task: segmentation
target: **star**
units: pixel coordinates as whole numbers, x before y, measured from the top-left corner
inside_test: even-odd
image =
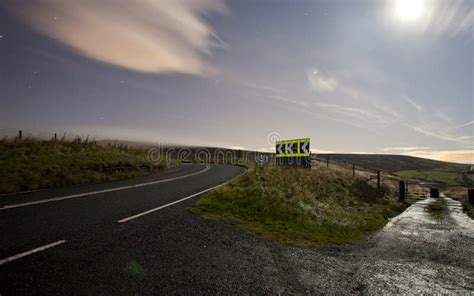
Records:
[[[3,38],[5,36],[1,35],[0,34],[0,38]]]

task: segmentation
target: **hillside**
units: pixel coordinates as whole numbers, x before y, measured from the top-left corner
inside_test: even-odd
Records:
[[[319,154],[315,157],[325,160],[328,155],[331,161],[342,163],[346,162],[351,164],[353,163],[358,166],[365,167],[388,172],[392,173],[405,170],[426,170],[443,168],[445,170],[455,172],[464,172],[468,171],[470,166],[466,164],[460,164],[434,160],[410,156],[400,155],[376,154]]]

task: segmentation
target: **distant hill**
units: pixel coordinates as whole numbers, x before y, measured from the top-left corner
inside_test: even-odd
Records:
[[[447,162],[428,159],[410,156],[400,155],[376,154],[317,154],[315,158],[325,160],[328,155],[331,161],[342,163],[347,162],[349,165],[353,163],[360,166],[393,173],[405,170],[421,170],[442,169],[455,172],[467,172],[471,165]]]

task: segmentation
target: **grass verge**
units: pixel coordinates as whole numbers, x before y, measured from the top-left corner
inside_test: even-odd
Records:
[[[33,139],[17,140],[2,139],[0,143],[0,193],[6,193],[64,186],[108,181],[149,174],[164,169],[167,165],[153,165],[148,161],[145,150],[128,147],[124,145],[107,145],[103,146],[79,139],[72,141],[45,141]]]
[[[462,204],[464,212],[471,218],[474,219],[474,206],[469,202],[468,195],[468,188],[464,187],[449,187],[444,190],[444,191],[447,196],[459,201]]]
[[[468,201],[462,203],[463,205],[464,210],[470,218],[474,219],[474,206]]]
[[[447,212],[446,202],[444,198],[440,198],[430,204],[426,207],[426,211],[428,212],[434,217],[439,219],[445,216]]]
[[[191,211],[210,219],[229,222],[263,238],[299,246],[317,246],[332,243],[344,243],[364,236],[384,226],[390,217],[394,216],[404,210],[406,206],[390,198],[387,189],[383,188],[379,190],[367,184],[365,180],[353,179],[351,174],[340,171],[322,168],[315,170],[307,170],[292,168],[281,168],[273,166],[268,166],[264,168],[250,168],[248,172],[229,183],[211,192],[199,201]]]

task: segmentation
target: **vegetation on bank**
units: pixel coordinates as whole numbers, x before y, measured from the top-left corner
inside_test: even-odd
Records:
[[[0,141],[0,193],[7,193],[39,189],[108,181],[149,174],[164,169],[166,165],[153,165],[148,161],[145,149],[133,148],[123,145],[117,145],[113,144],[101,145],[78,138],[72,141],[58,140],[45,141],[36,139],[12,140],[4,139]]]
[[[404,210],[406,206],[391,198],[387,188],[378,189],[371,186],[364,180],[352,177],[351,173],[319,167],[315,170],[308,170],[293,168],[282,168],[270,165],[263,168],[253,167],[229,183],[214,190],[199,201],[193,209],[194,212],[207,218],[229,222],[264,238],[300,246],[316,246],[331,243],[344,243],[364,236],[384,226],[390,218]]]
[[[464,211],[470,218],[474,219],[474,206],[469,202],[468,195],[468,188],[464,187],[456,186],[452,186],[443,189],[443,193],[448,197],[452,198],[461,202]]]
[[[426,207],[426,211],[428,212],[434,217],[439,219],[445,216],[447,212],[446,200],[444,198],[440,198],[430,204]]]
[[[467,214],[467,215],[473,219],[474,219],[474,207],[470,202],[466,200],[467,201],[462,202],[462,203],[464,210]]]

